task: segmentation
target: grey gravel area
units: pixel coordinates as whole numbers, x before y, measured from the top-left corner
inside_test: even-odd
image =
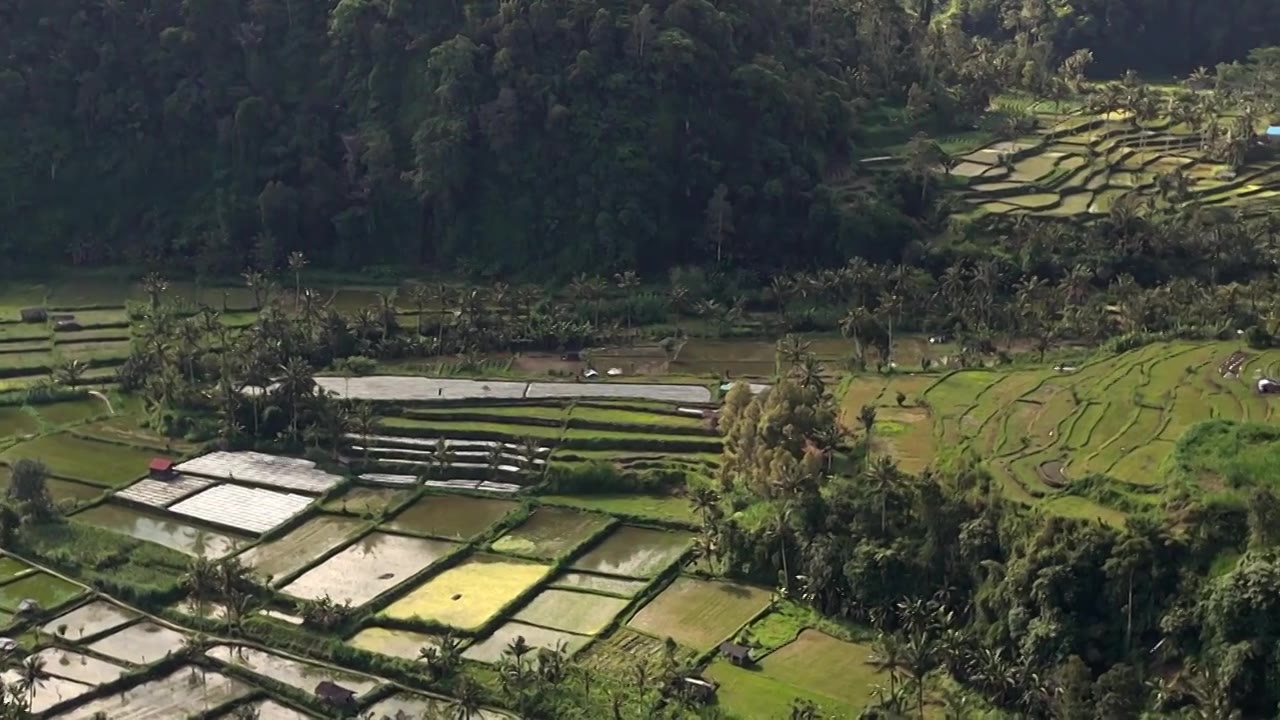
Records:
[[[145,478],[117,493],[115,497],[154,507],[161,508],[213,485],[214,481],[204,478],[181,475],[171,480],[159,480]]]

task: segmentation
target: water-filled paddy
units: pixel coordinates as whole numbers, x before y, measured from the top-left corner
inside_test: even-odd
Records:
[[[380,701],[369,709],[372,718],[380,720],[385,717],[392,718],[404,717],[409,718],[452,717],[449,713],[453,701],[447,699],[430,697],[411,693],[399,693]],[[472,715],[472,720],[506,720],[511,716],[501,713],[482,709]]]
[[[134,613],[102,600],[96,600],[72,610],[50,621],[40,628],[42,632],[53,635],[59,634],[57,630],[65,625],[65,636],[68,640],[77,641],[83,638],[94,636],[121,626],[137,618]]]
[[[688,533],[624,526],[614,531],[587,553],[572,564],[573,569],[628,577],[643,578],[653,577],[676,561],[688,548],[692,540],[692,535]]]
[[[576,572],[566,572],[553,580],[550,585],[554,588],[582,590],[601,593],[623,597],[633,597],[648,585],[648,581],[640,580],[633,580]]]
[[[513,617],[517,621],[585,635],[594,635],[603,631],[626,606],[630,600],[588,593],[557,589],[546,589],[537,595]]]
[[[439,645],[440,636],[403,630],[377,627],[369,627],[359,632],[348,640],[347,644],[359,649],[393,657],[416,661],[422,648]]]
[[[274,654],[247,647],[219,645],[207,651],[206,655],[222,662],[243,667],[251,672],[309,693],[313,691],[317,684],[325,680],[339,684],[361,695],[376,687],[378,683],[372,678],[299,662]]]
[[[397,585],[458,548],[457,543],[403,536],[380,532],[373,532],[297,578],[282,589],[286,594],[305,599],[317,599],[327,595],[338,604],[349,600],[353,605],[361,605]]]
[[[219,531],[155,514],[108,503],[96,506],[73,516],[75,521],[114,531],[141,540],[155,543],[189,555],[218,559],[251,542],[249,538]]]
[[[115,632],[87,646],[91,650],[103,655],[139,665],[149,664],[183,648],[185,635],[147,620]]]
[[[400,512],[387,526],[393,529],[450,539],[463,540],[468,539],[482,532],[516,508],[519,504],[511,501],[455,496],[427,496]]]
[[[517,554],[546,559],[554,559],[571,550],[598,532],[611,521],[608,517],[558,508],[547,507],[535,510],[526,521],[497,539],[491,546],[494,551]]]
[[[186,666],[176,670],[164,678],[150,681],[116,694],[100,698],[57,716],[61,720],[89,720],[100,715],[116,720],[169,720],[197,715],[208,709],[248,695],[253,688],[235,679],[229,678],[215,672],[203,672],[193,666]]]
[[[126,672],[126,667],[73,651],[59,648],[48,648],[36,654],[45,662],[45,671],[50,674],[90,685],[98,685],[113,681]]]
[[[40,607],[47,609],[62,605],[85,592],[81,587],[44,572],[39,572],[24,576],[0,587],[0,607],[14,612],[23,600],[32,599],[39,603]]]
[[[342,495],[325,503],[323,509],[330,512],[359,515],[378,515],[400,504],[411,495],[411,491],[385,488],[376,488],[356,486],[347,489]]]
[[[400,620],[420,619],[438,622],[457,628],[471,630],[481,627],[501,609],[539,582],[551,568],[544,565],[496,556],[478,554],[430,579],[387,607],[382,614],[389,618]]]
[[[265,700],[247,705],[257,714],[249,715],[237,714],[238,707],[217,716],[228,720],[238,720],[244,717],[253,717],[259,720],[310,720],[316,716],[304,713],[273,700]],[[380,715],[376,720],[381,720]]]
[[[303,568],[315,558],[341,545],[365,527],[365,523],[354,519],[325,515],[311,518],[281,537],[246,550],[239,559],[259,575],[282,578]]]
[[[93,686],[71,680],[58,677],[51,676],[45,678],[36,685],[34,694],[31,699],[30,711],[40,713],[56,705],[78,697],[92,690]],[[21,688],[21,673],[17,670],[9,670],[0,675],[6,685],[17,685]]]
[[[523,637],[528,644],[535,648],[555,649],[558,645],[564,647],[567,653],[571,655],[588,643],[591,638],[566,632],[533,626],[513,621],[504,624],[488,637],[468,648],[463,654],[465,658],[479,662],[493,664],[498,662],[507,646],[518,637]]]

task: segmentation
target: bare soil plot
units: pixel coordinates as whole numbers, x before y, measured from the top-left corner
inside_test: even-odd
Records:
[[[254,534],[263,534],[279,526],[306,509],[314,499],[308,496],[229,484],[219,484],[202,491],[171,506],[169,511]]]
[[[610,597],[596,594],[554,588],[541,591],[512,618],[517,621],[584,635],[596,635],[603,631],[628,604],[629,599]]]
[[[629,598],[633,597],[648,585],[648,581],[640,580],[630,580],[586,573],[576,572],[565,572],[550,583],[550,587],[565,589],[575,589],[612,595]]]
[[[220,645],[206,651],[206,656],[227,664],[239,666],[251,672],[309,693],[322,681],[334,682],[355,692],[358,696],[363,695],[377,686],[379,682],[371,677],[296,661],[282,656],[248,647]]]
[[[498,662],[507,646],[518,637],[523,637],[527,644],[535,648],[553,649],[562,645],[568,655],[574,654],[589,642],[591,638],[566,632],[523,624],[518,622],[509,622],[504,624],[483,640],[473,645],[463,652],[464,658],[493,665]]]
[[[416,619],[438,622],[465,630],[472,630],[482,627],[500,610],[541,581],[550,570],[549,566],[498,556],[478,554],[430,579],[394,602],[383,611],[382,615],[395,620],[410,621]]]
[[[365,523],[357,520],[328,515],[319,515],[308,520],[281,537],[251,548],[240,555],[240,560],[259,575],[282,578],[303,568],[315,558],[346,542],[365,527]]]
[[[732,583],[680,577],[635,615],[627,625],[632,628],[659,637],[670,637],[681,645],[698,650],[707,650],[727,639],[754,617],[769,607],[772,594],[768,590]]]
[[[179,464],[175,468],[180,472],[227,480],[238,480],[256,484],[314,494],[323,494],[342,481],[341,477],[319,470],[312,461],[249,451],[239,452],[218,451]]]
[[[103,503],[71,516],[74,521],[110,530],[141,540],[158,544],[189,555],[218,559],[224,557],[250,542],[249,538],[215,530],[161,515],[149,513],[109,503]]]
[[[391,529],[457,540],[468,539],[484,531],[520,505],[511,501],[469,497],[440,495],[425,497],[401,511],[386,526]]]
[[[356,606],[362,605],[375,597],[399,584],[460,547],[456,543],[403,536],[380,532],[373,532],[304,574],[281,589],[285,594],[304,599],[318,599],[326,595],[338,603],[349,601]]]
[[[439,645],[441,637],[437,635],[415,632],[406,630],[377,627],[370,627],[362,630],[348,640],[347,644],[353,647],[371,652],[412,661],[418,660],[421,649]]]
[[[89,603],[76,608],[50,621],[40,628],[42,632],[56,636],[60,627],[65,626],[65,637],[72,642],[85,638],[89,638],[121,626],[139,617],[130,611],[103,600],[95,600]]]
[[[194,716],[214,707],[248,695],[254,689],[239,681],[214,672],[202,671],[194,666],[186,666],[176,670],[164,678],[150,681],[113,695],[97,699],[56,716],[62,720],[90,720],[96,716],[104,716],[116,720],[169,720]]]
[[[528,519],[493,542],[491,547],[494,551],[547,559],[554,559],[573,549],[608,525],[610,521],[609,517],[556,508],[539,508],[532,513]]]
[[[574,562],[571,567],[578,570],[635,578],[650,578],[664,570],[685,553],[692,541],[692,535],[684,532],[656,530],[631,526],[623,526],[614,531],[585,555]]]
[[[186,635],[148,621],[144,621],[117,631],[87,646],[90,649],[100,654],[137,665],[149,664],[183,648]]]
[[[31,697],[30,711],[37,713],[43,712],[54,706],[71,700],[85,694],[95,688],[91,685],[55,676],[49,676],[38,682],[35,686],[34,693]],[[18,670],[7,670],[0,677],[6,685],[15,685],[20,686],[22,675]]]
[[[57,648],[47,648],[35,654],[45,662],[45,672],[59,677],[90,685],[100,685],[113,681],[129,670],[123,666],[73,651]]]

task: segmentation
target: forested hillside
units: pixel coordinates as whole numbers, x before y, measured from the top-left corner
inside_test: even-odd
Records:
[[[3,0],[0,11],[0,250],[16,262],[88,265],[182,259],[199,273],[239,272],[248,257],[268,269],[299,248],[318,264],[346,267],[397,263],[564,275],[582,269],[658,269],[678,263],[734,260],[741,265],[809,265],[856,256],[891,260],[934,221],[909,190],[838,196],[826,184],[846,174],[850,155],[870,141],[881,108],[909,106],[913,119],[940,132],[970,124],[995,91],[1034,85],[1074,50],[1090,46],[1101,69],[1183,73],[1280,39],[1280,9],[1271,3],[971,0],[898,4],[892,0],[714,3],[703,0],[604,3],[369,0],[305,3],[288,0],[40,0]]]

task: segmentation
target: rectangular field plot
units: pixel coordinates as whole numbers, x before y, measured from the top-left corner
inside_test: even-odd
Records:
[[[484,531],[520,505],[513,501],[442,495],[425,497],[400,512],[387,526],[392,529],[450,539],[465,540]]]
[[[57,635],[60,628],[65,626],[65,639],[72,641],[78,641],[84,638],[88,638],[119,627],[137,618],[137,615],[116,605],[100,600],[96,600],[72,610],[50,621],[40,628],[42,632],[52,635]]]
[[[327,594],[337,603],[349,601],[356,606],[362,605],[382,593],[392,588],[460,547],[455,543],[402,536],[380,532],[374,532],[303,574],[283,588],[281,592],[303,599],[318,599]]]
[[[410,718],[452,717],[449,713],[453,703],[452,699],[437,698],[407,692],[396,694],[377,703],[367,710],[374,719],[402,717]],[[472,720],[510,720],[511,716],[500,712],[482,709],[471,715]],[[262,720],[269,720],[264,716]]]
[[[373,678],[300,662],[249,647],[219,645],[205,652],[207,656],[224,663],[242,667],[251,672],[298,689],[310,694],[321,681],[334,682],[363,696],[379,684]]]
[[[525,623],[586,635],[595,635],[603,631],[628,604],[630,600],[594,594],[560,589],[545,589],[537,595],[512,618]]]
[[[316,377],[315,381],[319,387],[342,398],[379,401],[416,400],[498,399],[516,399],[524,397],[528,383],[508,381],[489,381],[401,376],[373,376],[353,378],[329,377]]]
[[[360,487],[350,487],[340,496],[325,503],[322,507],[325,511],[357,515],[380,514],[400,504],[411,495],[411,491],[380,488]]]
[[[114,497],[158,508],[162,508],[213,485],[214,481],[208,479],[189,476],[179,476],[175,479],[166,481],[144,478],[117,493]]]
[[[392,619],[408,621],[416,619],[437,622],[465,630],[479,629],[500,610],[541,581],[550,570],[549,566],[496,556],[478,554],[430,579],[387,607],[381,615]]]
[[[72,516],[75,521],[127,535],[139,540],[155,543],[189,555],[218,559],[224,557],[250,542],[249,538],[217,531],[156,514],[147,513],[118,505],[106,503],[91,508]]]
[[[573,589],[606,594],[627,598],[633,597],[648,585],[648,581],[624,579],[578,572],[565,572],[550,583],[550,587],[564,589]]]
[[[74,699],[94,689],[92,685],[54,676],[49,676],[37,683],[34,688],[34,693],[30,696],[31,702],[30,711],[37,713],[43,712],[54,706]],[[6,685],[11,685],[22,687],[21,682],[22,674],[17,670],[7,670],[0,677]],[[26,691],[19,694],[26,696]]]
[[[306,509],[313,499],[308,496],[226,484],[220,484],[205,490],[170,507],[172,512],[251,533],[260,534],[270,531]]]
[[[608,525],[610,521],[608,517],[556,508],[539,508],[525,521],[496,540],[491,546],[494,551],[522,555],[544,559],[554,559],[573,549]]]
[[[534,382],[529,384],[526,398],[590,398],[654,400],[675,403],[709,403],[712,398],[710,390],[706,387],[694,385],[609,383],[562,383]]]
[[[502,657],[507,646],[518,637],[523,637],[528,644],[535,648],[554,649],[558,646],[563,646],[567,654],[573,655],[590,641],[590,637],[514,622],[506,622],[486,639],[473,645],[463,652],[463,658],[489,664],[496,664]]]
[[[630,526],[624,526],[614,531],[585,555],[572,564],[572,569],[634,578],[650,578],[664,570],[683,555],[692,541],[692,534],[682,532],[655,530]]]
[[[346,644],[359,649],[379,654],[417,662],[421,648],[439,646],[440,636],[404,630],[378,627],[370,627],[362,630],[348,640]]]
[[[208,709],[248,695],[254,689],[238,680],[226,677],[216,672],[203,672],[194,666],[186,666],[176,670],[164,678],[147,682],[114,695],[99,698],[56,716],[65,720],[90,720],[95,717],[108,717],[114,720],[171,720],[198,715]]]
[[[21,443],[0,454],[0,460],[11,464],[18,459],[25,458],[39,460],[47,465],[51,474],[106,487],[121,487],[146,474],[149,461],[155,455],[154,451],[122,445],[78,438],[67,432],[44,436]]]
[[[138,665],[150,664],[182,649],[186,635],[148,621],[144,622],[117,631],[87,646],[91,650],[102,655]]]
[[[35,654],[45,662],[45,671],[52,675],[90,685],[99,685],[113,681],[129,670],[124,666],[98,659],[78,652],[56,648],[47,648]]]
[[[44,572],[36,572],[22,577],[0,587],[0,608],[14,612],[22,602],[28,599],[35,600],[41,608],[47,609],[60,606],[83,594],[85,590],[81,587]]]
[[[276,701],[268,699],[250,704],[246,706],[239,706],[217,716],[221,720],[239,720],[246,717],[252,717],[258,720],[310,720],[317,717],[300,711]],[[251,713],[246,713],[240,709],[244,707],[252,708]]]
[[[241,452],[218,451],[187,461],[176,466],[178,471],[220,479],[235,480],[284,489],[314,494],[322,494],[341,482],[341,477],[320,470],[310,461],[249,451]]]
[[[727,639],[742,626],[770,605],[771,591],[732,583],[679,577],[630,620],[628,627],[659,637],[670,637],[681,645],[697,650],[707,650]]]
[[[240,560],[257,574],[266,577],[282,578],[303,568],[315,558],[341,545],[364,528],[365,524],[358,520],[326,515],[321,515],[308,520],[281,537],[249,549],[240,556]]]
[[[23,562],[6,556],[0,557],[0,582],[5,582],[22,575],[34,572],[33,567]]]

